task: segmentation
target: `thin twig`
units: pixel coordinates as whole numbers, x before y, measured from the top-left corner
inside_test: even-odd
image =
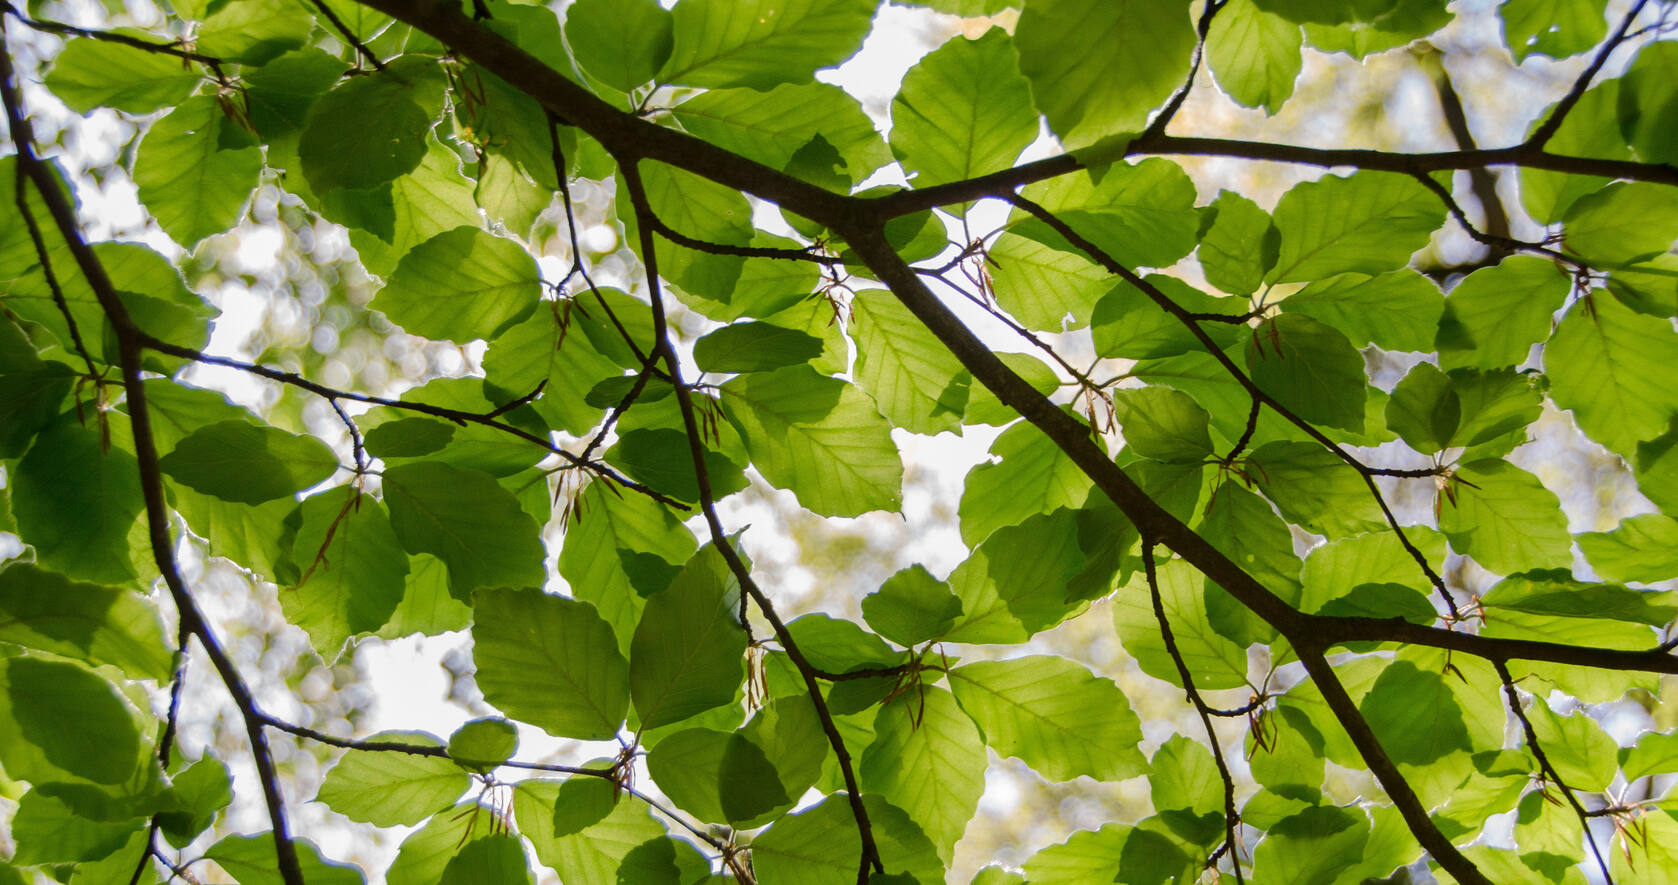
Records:
[[[30,28],[56,34],[80,37],[127,46],[147,52],[165,55],[203,64],[211,69],[216,80],[224,85],[231,82],[221,66],[227,62],[220,58],[185,49],[173,44],[156,43],[119,32],[89,29],[53,21],[34,19],[20,11],[8,0],[0,0],[0,13],[8,14]]]
[[[859,832],[861,849],[857,878],[858,885],[867,885],[871,872],[885,872],[849,752],[828,707],[813,668],[732,545],[715,508],[700,428],[688,388],[682,382],[679,362],[670,338],[661,296],[651,220],[653,215],[634,157],[618,156],[621,179],[628,193],[638,224],[656,334],[655,352],[661,354],[673,384],[683,418],[700,495],[700,504],[714,543],[745,594],[749,596],[769,623],[782,647],[799,672],[838,763],[847,790],[849,804]]]
[[[329,6],[324,0],[312,0],[313,4],[321,14],[325,16],[339,35],[349,43],[359,55],[364,58],[377,70],[382,71],[387,67],[360,39]]]
[[[99,260],[82,237],[73,210],[51,169],[36,156],[32,131],[19,94],[9,48],[3,46],[5,17],[0,15],[0,92],[20,164],[26,168],[78,265],[115,330],[153,558],[177,608],[182,628],[196,637],[233,699],[243,721],[273,830],[277,868],[284,885],[305,885],[288,825],[277,771],[257,710],[255,699],[235,664],[225,652],[185,584],[175,558],[158,452],[153,438],[146,391],[141,374],[142,332],[138,329]]]
[[[1177,645],[1163,604],[1154,557],[1155,540],[1145,537],[1142,546],[1142,558],[1153,607],[1165,647],[1177,670],[1187,696],[1202,721],[1223,786],[1226,844],[1229,848],[1233,872],[1238,885],[1245,885],[1239,853],[1240,842],[1238,835],[1240,817],[1235,805],[1235,783],[1224,758],[1220,742],[1212,722],[1210,710],[1195,685],[1193,676]]]
[[[1585,842],[1589,847],[1606,882],[1611,885],[1614,881],[1607,864],[1590,831],[1589,822],[1590,815],[1578,800],[1574,790],[1568,786],[1554,767],[1540,743],[1538,736],[1519,699],[1513,679],[1505,663],[1501,661],[1494,661],[1493,665],[1501,681],[1509,708],[1522,725],[1529,749],[1539,764],[1544,777],[1557,786],[1580,820]]]
[[[1631,25],[1647,4],[1649,0],[1635,0],[1612,35],[1604,42],[1590,63],[1574,82],[1568,92],[1554,107],[1547,119],[1537,127],[1521,147],[1533,150],[1541,150],[1557,132],[1567,116],[1585,93],[1610,56],[1627,37]]]

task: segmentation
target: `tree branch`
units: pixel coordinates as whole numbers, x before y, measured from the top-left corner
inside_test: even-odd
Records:
[[[1142,557],[1146,580],[1149,587],[1153,609],[1161,632],[1163,643],[1177,670],[1187,697],[1202,721],[1223,786],[1226,846],[1229,850],[1236,882],[1241,885],[1245,884],[1239,853],[1241,843],[1236,832],[1241,820],[1234,801],[1235,784],[1225,761],[1221,745],[1211,719],[1212,712],[1195,686],[1193,676],[1178,647],[1165,611],[1159,586],[1152,539],[1144,538],[1142,546]]]
[[[279,780],[253,694],[196,605],[180,573],[175,557],[167,507],[140,365],[144,335],[135,324],[98,259],[82,237],[73,210],[51,169],[35,155],[32,130],[23,108],[8,47],[0,53],[0,89],[20,166],[25,168],[118,337],[121,367],[153,557],[177,608],[181,629],[196,636],[229,692],[243,720],[272,824],[278,870],[285,885],[305,885],[287,822]],[[4,35],[4,17],[0,15],[0,40]]]
[[[636,214],[656,334],[655,353],[661,355],[672,381],[683,418],[699,492],[702,511],[716,547],[740,585],[742,592],[750,597],[770,624],[779,642],[800,673],[830,746],[834,752],[847,789],[849,804],[859,831],[861,850],[857,877],[858,885],[867,885],[871,871],[885,873],[850,755],[825,700],[813,666],[803,654],[766,595],[760,589],[730,541],[715,508],[699,425],[688,388],[683,384],[678,357],[671,342],[660,289],[652,224],[653,215],[637,165],[638,156],[617,156],[622,180]]]

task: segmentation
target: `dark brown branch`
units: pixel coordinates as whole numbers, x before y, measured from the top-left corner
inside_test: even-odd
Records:
[[[115,329],[153,557],[176,606],[182,630],[196,636],[235,703],[243,721],[272,825],[278,870],[285,885],[305,885],[288,825],[279,780],[254,697],[234,663],[223,649],[186,586],[176,562],[158,454],[152,433],[147,398],[140,367],[143,337],[100,262],[81,235],[73,209],[51,169],[35,155],[32,129],[23,109],[8,48],[0,53],[0,87],[19,165],[25,169],[45,203],[78,266]],[[4,16],[0,16],[0,40],[4,39]]]
[[[1522,725],[1529,749],[1537,760],[1544,777],[1557,786],[1580,820],[1584,839],[1594,857],[1606,883],[1611,885],[1614,881],[1607,864],[1590,832],[1589,815],[1579,801],[1573,789],[1568,786],[1553,766],[1541,745],[1535,730],[1520,702],[1513,679],[1506,665],[1499,660],[1492,662],[1501,680],[1509,708]]]
[[[1315,148],[1295,145],[1220,138],[1159,135],[1139,139],[1131,144],[1124,156],[1218,156],[1258,161],[1290,163],[1327,168],[1344,167],[1409,174],[1492,166],[1512,166],[1674,185],[1678,185],[1678,167],[1667,164],[1560,155],[1524,145],[1503,148],[1419,153],[1399,153],[1369,149]],[[922,189],[898,192],[868,201],[867,211],[878,218],[889,219],[935,207],[973,201],[987,197],[1000,197],[1020,186],[1074,172],[1086,167],[1075,156],[1065,153],[983,176]]]
[[[814,669],[730,542],[715,508],[701,432],[689,390],[682,381],[679,360],[672,343],[662,302],[653,232],[650,222],[653,215],[637,165],[637,156],[617,156],[622,181],[636,214],[656,335],[655,353],[661,355],[672,381],[683,419],[700,496],[700,505],[715,546],[738,581],[743,594],[750,597],[770,624],[781,646],[800,673],[829,744],[834,751],[847,791],[849,804],[859,832],[861,849],[857,875],[858,885],[867,885],[871,871],[885,873],[850,755],[824,697]]]
[[[1226,845],[1229,851],[1237,885],[1244,885],[1239,849],[1241,844],[1237,830],[1240,824],[1240,817],[1235,805],[1235,784],[1226,763],[1219,739],[1211,719],[1212,712],[1195,685],[1194,678],[1177,645],[1163,604],[1154,556],[1155,542],[1145,537],[1142,547],[1142,559],[1153,608],[1165,647],[1175,666],[1187,697],[1202,721],[1223,786]]]

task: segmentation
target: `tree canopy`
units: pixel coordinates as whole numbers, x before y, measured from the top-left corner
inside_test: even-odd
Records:
[[[0,529],[18,539],[0,572],[0,768],[12,839],[0,883],[139,883],[222,873],[243,885],[322,883],[872,883],[944,882],[993,768],[1012,758],[1049,782],[1143,781],[1147,807],[974,877],[975,884],[1218,881],[1669,882],[1678,868],[1678,818],[1666,806],[1678,755],[1663,675],[1678,674],[1678,383],[1678,53],[1669,3],[1256,0],[917,0],[968,25],[909,67],[888,108],[869,109],[825,76],[879,30],[880,0],[471,0],[183,0],[86,8],[5,2],[0,77],[11,148],[0,167]],[[322,725],[303,692],[275,702],[252,690],[259,658],[232,647],[213,570],[230,567],[265,587],[325,665],[378,638],[457,633],[469,639],[470,683],[494,712],[446,735]],[[906,509],[905,447],[944,433],[995,440],[951,502],[964,555],[952,572],[911,562],[866,594],[794,616],[728,499],[777,489],[823,520]],[[1452,145],[1321,145],[1249,138],[1183,112],[1194,92],[1273,116],[1324,96],[1294,96],[1304,68],[1325,56],[1410,63]],[[1514,108],[1525,138],[1481,146],[1458,90],[1483,89],[1449,51],[1461,15],[1502,33],[1494,52],[1569,72],[1556,92]],[[237,244],[263,224],[290,239],[270,307],[333,317],[304,339],[241,354],[219,338],[241,320]],[[1146,729],[1137,695],[1051,640],[1079,623],[1113,631],[1126,659],[1189,714]],[[387,870],[330,858],[299,817],[325,810],[365,825],[411,828]],[[181,739],[182,695],[219,685],[243,736],[232,754]],[[123,134],[99,176],[48,109],[60,106]],[[1209,186],[1208,157],[1242,169],[1309,170],[1278,195]],[[275,742],[338,753],[317,791],[298,793]],[[98,216],[110,178],[129,181],[149,221],[126,236]],[[1562,506],[1568,483],[1621,501],[1607,526]],[[1589,454],[1594,474],[1544,468],[1559,447]],[[254,833],[229,811],[250,795],[266,810]],[[544,734],[563,749],[520,753],[521,738]]]

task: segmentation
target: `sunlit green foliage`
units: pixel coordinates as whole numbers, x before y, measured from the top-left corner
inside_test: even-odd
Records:
[[[1510,0],[1492,14],[1512,58],[1597,59],[1553,107],[1527,109],[1529,142],[1430,154],[1314,149],[1193,132],[1176,115],[1192,82],[1267,117],[1290,112],[1310,53],[1401,54],[1453,22],[1445,0],[893,0],[972,18],[908,70],[890,106],[871,109],[816,74],[854,57],[876,24],[877,0],[577,0],[573,3],[189,0],[96,31],[57,24],[68,7],[45,0],[3,10],[11,147],[0,168],[0,529],[22,543],[0,569],[0,792],[10,805],[0,883],[160,882],[202,859],[243,883],[764,882],[944,883],[995,766],[1022,764],[1047,782],[1147,780],[1148,804],[973,883],[1412,881],[1668,881],[1673,869],[1678,736],[1609,725],[1603,704],[1661,702],[1678,581],[1678,185],[1671,3]],[[444,735],[394,730],[348,740],[301,728],[258,700],[199,604],[201,561],[213,556],[278,587],[279,608],[328,665],[372,639],[465,631],[476,689],[495,711]],[[858,600],[792,618],[716,502],[771,487],[820,519],[900,512],[915,479],[906,442],[949,432],[989,443],[950,506],[967,558],[946,576],[913,563]],[[216,254],[262,206],[328,304],[365,371],[343,384],[317,357],[210,355]],[[97,189],[66,150],[26,131],[49,103],[134,124],[121,159],[161,246],[87,241],[74,210]],[[183,646],[196,642],[233,697],[256,772],[175,746]],[[1525,445],[1542,432],[1603,454],[1638,509],[1614,527],[1562,509],[1568,480]],[[412,828],[387,871],[332,861],[291,825],[306,800],[363,825]],[[1317,167],[1277,197],[1205,188],[1192,154]],[[283,732],[343,750],[312,796],[287,795],[263,734]],[[1109,629],[1140,672],[1122,687],[1043,634],[1067,622]],[[205,388],[201,362],[285,389],[279,404],[253,411]],[[581,194],[636,259],[598,286],[610,256],[579,238]],[[404,390],[365,357],[400,332],[428,340]],[[1188,705],[1170,733],[1143,729],[1144,681]],[[234,794],[267,805],[267,831],[230,835]],[[1436,245],[1467,227],[1476,257],[1445,263]],[[540,735],[570,740],[555,760],[519,750]],[[1452,171],[1506,167],[1501,190]],[[1244,743],[1220,738],[1213,719],[1246,723]]]

